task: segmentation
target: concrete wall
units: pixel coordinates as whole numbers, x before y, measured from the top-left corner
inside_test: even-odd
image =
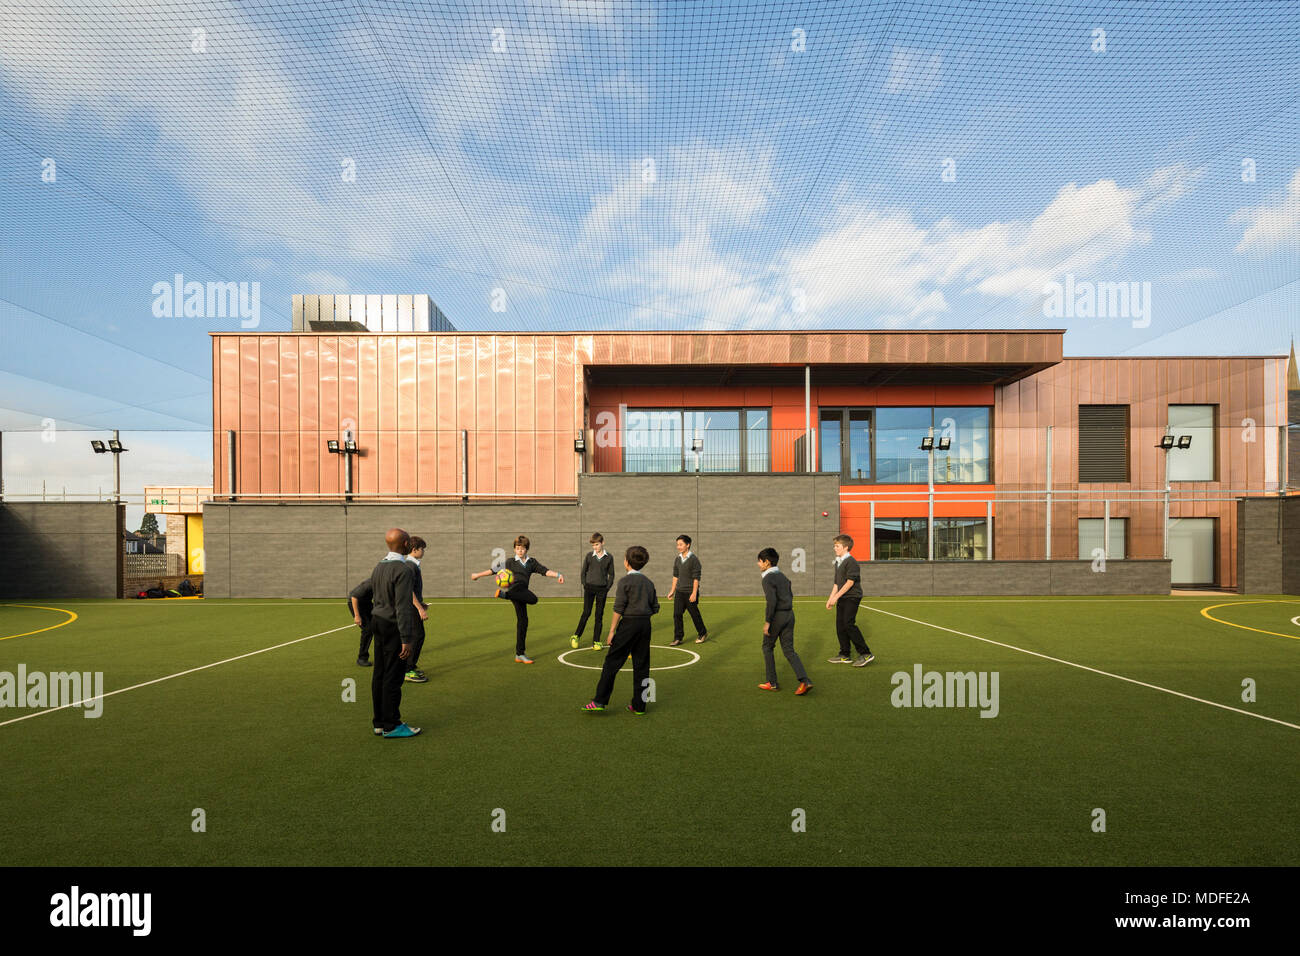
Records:
[[[959,596],[964,595],[1112,595],[1145,594],[1169,595],[1171,561],[1157,559],[1109,561],[1104,572],[1093,572],[1091,562],[1065,560],[1043,561],[901,562],[863,562],[863,586],[869,600],[871,595]]]
[[[688,533],[703,564],[702,595],[757,595],[762,592],[754,561],[760,548],[774,546],[799,596],[828,594],[832,585],[832,540],[839,526],[838,479],[834,476],[654,475],[583,475],[579,504],[210,503],[204,506],[207,571],[204,590],[207,597],[339,597],[368,575],[384,552],[383,533],[398,525],[430,542],[423,569],[427,597],[488,596],[492,586],[485,580],[470,584],[468,573],[489,567],[496,548],[509,555],[514,535],[524,533],[531,539],[533,557],[566,575],[565,586],[551,580],[535,583],[539,597],[580,595],[577,573],[591,532],[600,531],[617,561],[630,545],[643,544],[652,556],[646,572],[665,596],[670,585],[675,536]],[[867,595],[1054,594],[1168,594],[1170,571],[1169,561],[1110,561],[1104,574],[1092,572],[1090,562],[1036,561],[924,563],[880,562],[863,564]]]
[[[0,598],[117,597],[123,557],[122,542],[125,509],[111,502],[0,502]]]
[[[640,543],[651,553],[646,572],[664,595],[670,585],[675,536],[688,533],[703,563],[702,594],[761,594],[755,556],[762,547],[776,547],[799,595],[828,593],[831,585],[831,540],[839,528],[838,486],[836,477],[715,475],[583,475],[580,504],[554,504],[218,503],[205,504],[205,594],[210,597],[332,597],[343,595],[367,575],[384,553],[383,534],[394,525],[424,537],[430,546],[423,565],[426,597],[488,596],[492,589],[486,580],[470,583],[467,574],[490,566],[495,548],[509,555],[516,534],[529,536],[534,558],[566,575],[565,586],[550,580],[535,584],[540,597],[581,595],[578,573],[592,531],[601,531],[621,577],[621,556],[628,546]],[[805,572],[795,573],[796,547],[804,551]]]
[[[1239,500],[1237,504],[1238,573],[1239,591],[1243,594],[1300,594],[1300,497],[1282,498],[1252,498]]]

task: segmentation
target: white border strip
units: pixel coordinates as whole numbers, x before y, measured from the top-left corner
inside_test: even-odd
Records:
[[[32,713],[0,722],[0,727],[48,714],[72,707],[80,706],[91,701],[104,699],[111,696],[165,681],[242,659],[343,630],[357,626],[353,623],[336,628],[230,658],[109,692],[53,708],[38,710]]]
[[[1207,700],[1173,690],[1054,657],[952,629],[928,622],[922,621],[864,605],[866,609],[907,621],[1016,651],[1119,680],[1248,716],[1282,725],[1300,731],[1300,725]]]

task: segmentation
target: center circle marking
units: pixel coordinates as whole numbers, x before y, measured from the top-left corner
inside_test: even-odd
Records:
[[[681,651],[690,655],[693,659],[677,665],[659,666],[651,666],[650,671],[656,671],[674,669],[692,665],[700,660],[700,654],[683,647],[673,647],[669,645],[652,645],[652,647]],[[557,659],[565,665],[577,668],[595,670],[602,670],[604,666],[585,665],[571,662],[566,659],[569,655],[591,649],[579,647],[568,650],[560,654]]]

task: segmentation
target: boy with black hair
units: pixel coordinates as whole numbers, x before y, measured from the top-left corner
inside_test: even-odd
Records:
[[[834,586],[826,605],[827,609],[834,607],[836,611],[836,627],[840,650],[837,655],[829,659],[829,663],[850,663],[856,667],[862,667],[875,660],[855,619],[863,594],[860,584],[860,566],[850,552],[854,542],[850,536],[841,533],[832,540],[836,556]],[[857,658],[849,658],[850,644],[858,653]]]
[[[373,588],[369,577],[351,591],[347,603],[348,609],[356,624],[361,630],[359,650],[357,661],[358,666],[370,667],[369,650],[373,637],[373,626],[371,614],[373,605]]]
[[[425,639],[425,622],[428,617],[428,606],[423,600],[421,562],[426,550],[427,544],[421,536],[411,536],[411,552],[406,558],[413,566],[413,602],[417,615],[417,634],[411,655],[407,662],[407,669],[403,679],[408,682],[423,683],[428,681],[427,677],[417,665]]]
[[[583,611],[570,642],[572,648],[577,649],[594,603],[595,607],[595,617],[593,631],[593,650],[599,650],[604,608],[608,592],[614,581],[613,557],[603,550],[603,537],[598,531],[589,538],[593,551],[584,557],[580,574],[584,596]]]
[[[624,563],[628,574],[618,582],[615,592],[614,608],[608,642],[609,646],[595,693],[591,701],[581,709],[588,712],[604,711],[611,696],[616,675],[630,655],[632,659],[634,683],[632,701],[625,709],[637,715],[645,715],[645,696],[650,674],[651,616],[659,612],[659,606],[653,582],[641,572],[648,562],[648,553],[644,547],[634,546],[627,549]]]
[[[687,534],[678,535],[675,543],[678,554],[674,561],[672,583],[668,597],[674,599],[674,638],[669,646],[678,646],[683,643],[684,635],[683,614],[688,611],[697,632],[696,644],[703,643],[707,640],[707,632],[698,607],[700,587],[701,567],[699,558],[690,551],[691,539]],[[686,581],[690,581],[690,589],[686,589]]]
[[[494,596],[512,601],[517,618],[515,662],[531,664],[535,661],[526,655],[526,638],[528,626],[527,606],[538,603],[538,598],[528,587],[530,576],[536,574],[556,578],[559,584],[564,584],[563,574],[547,568],[529,555],[530,541],[525,535],[518,535],[514,542],[514,557],[507,559],[502,569],[510,571],[514,579],[508,588],[498,587]],[[470,574],[471,580],[496,574],[497,570],[489,569]]]
[[[774,548],[761,549],[757,557],[766,604],[762,649],[765,661],[767,681],[758,687],[763,690],[779,691],[773,650],[779,639],[784,654],[800,683],[794,694],[801,696],[807,694],[812,685],[799,657],[794,649],[794,622],[792,584],[778,567],[779,556]]]

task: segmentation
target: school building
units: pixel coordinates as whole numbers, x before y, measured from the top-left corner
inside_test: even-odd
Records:
[[[353,553],[384,522],[443,535],[459,572],[473,570],[518,532],[529,533],[544,564],[576,567],[590,530],[603,530],[612,549],[653,541],[666,560],[677,532],[698,537],[700,554],[744,566],[711,582],[713,593],[756,593],[749,553],[768,541],[806,550],[812,571],[800,593],[819,593],[831,535],[845,531],[879,579],[927,593],[1115,593],[1180,586],[1237,587],[1239,569],[1238,499],[1285,495],[1288,484],[1288,402],[1300,398],[1294,364],[1287,356],[1122,358],[1066,357],[1060,329],[985,331],[514,332],[381,331],[339,318],[348,303],[381,297],[295,296],[293,333],[213,333],[214,463],[212,501],[205,505],[208,594],[250,595],[270,585],[252,538],[303,533],[357,577],[373,560],[374,542]]]

